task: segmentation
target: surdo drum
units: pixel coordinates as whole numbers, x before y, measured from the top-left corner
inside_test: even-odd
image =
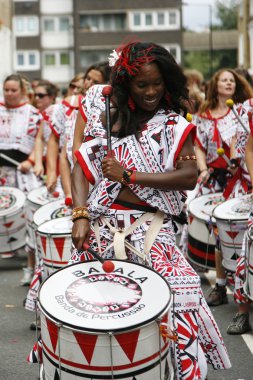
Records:
[[[49,193],[46,187],[47,186],[44,186],[37,189],[35,189],[29,192],[27,196],[26,206],[26,210],[27,232],[27,242],[28,246],[34,249],[36,248],[34,230],[36,227],[33,222],[34,213],[42,206],[50,202],[55,201],[56,197]]]
[[[151,269],[138,264],[118,260],[114,260],[115,268],[112,273],[105,273],[100,262],[94,261],[73,264],[55,272],[43,282],[38,293],[38,305],[41,312],[41,331],[43,351],[43,380],[60,379],[65,380],[88,379],[167,380],[174,378],[170,352],[171,344],[169,324],[172,298],[168,283],[158,274]],[[165,325],[167,334],[162,333]]]
[[[42,252],[43,266],[47,275],[49,275],[55,271],[67,265],[69,260],[71,257],[71,253],[72,237],[71,239],[72,224],[73,224],[70,216],[51,220],[41,224],[38,228],[37,233],[38,239],[38,243],[40,247],[40,251]]]
[[[223,260],[222,259],[222,264],[224,268],[235,273],[236,269],[236,261],[241,252],[243,239],[244,234],[247,229],[247,224],[252,204],[253,199],[251,194],[249,195],[245,195],[241,197],[231,199],[226,201],[222,204],[216,207],[213,212],[213,216],[215,217],[218,230],[219,237]]]
[[[26,238],[25,206],[25,202],[26,198],[25,194],[20,190],[16,188],[4,186],[5,187],[0,187],[0,253],[7,253],[12,252],[24,246]]]
[[[212,216],[213,210],[217,205],[224,201],[222,193],[212,193],[201,196],[190,201],[188,208],[188,257],[190,261],[204,268],[215,268],[215,258],[216,238],[213,230],[216,226],[215,220]]]
[[[247,237],[246,241],[247,241],[245,249],[245,258],[246,262],[245,269],[245,273],[246,281],[245,279],[244,289],[247,296],[252,302],[253,300],[253,227],[250,227],[248,231],[247,232]]]

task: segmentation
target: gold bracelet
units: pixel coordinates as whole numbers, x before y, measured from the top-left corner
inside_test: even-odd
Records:
[[[81,207],[77,207],[73,208],[73,212],[80,211],[78,210],[84,211],[82,210],[87,210],[87,207],[85,206],[79,206]]]
[[[73,211],[72,214],[72,221],[75,221],[76,219],[83,218],[89,219],[89,215],[88,211],[83,209],[84,210]]]
[[[185,156],[179,156],[177,160],[178,161],[183,161],[192,160],[196,160],[196,156],[194,155],[187,155]]]

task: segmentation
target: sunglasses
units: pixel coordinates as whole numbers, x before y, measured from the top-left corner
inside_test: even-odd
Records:
[[[75,85],[72,83],[70,83],[69,88],[73,90],[77,89],[80,93],[81,92],[83,91],[83,88]]]
[[[40,98],[41,99],[45,97],[46,96],[48,96],[48,94],[40,93],[35,93],[34,96]]]

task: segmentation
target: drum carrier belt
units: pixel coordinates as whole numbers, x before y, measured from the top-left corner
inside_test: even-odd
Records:
[[[113,236],[113,242],[105,249],[103,253],[107,251],[112,247],[114,248],[115,255],[117,259],[126,260],[127,258],[125,247],[140,257],[144,262],[146,257],[150,251],[155,240],[163,224],[165,214],[159,210],[154,213],[148,212],[144,214],[132,224],[128,228],[124,229],[117,228],[111,225],[106,218],[102,216],[101,219],[108,227]],[[144,249],[142,253],[137,250],[132,244],[124,239],[133,232],[136,228],[150,219],[152,219],[146,234],[144,242]],[[98,245],[98,250],[101,255],[101,249],[98,218],[95,220],[94,227],[94,231]]]

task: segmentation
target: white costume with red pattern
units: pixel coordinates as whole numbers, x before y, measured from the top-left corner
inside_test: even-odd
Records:
[[[121,183],[111,181],[102,177],[101,162],[106,153],[106,133],[100,120],[101,113],[105,108],[104,99],[101,94],[103,86],[93,86],[86,95],[86,105],[87,125],[85,140],[76,156],[88,181],[94,186],[89,195],[87,204],[92,219],[91,224],[92,231],[89,243],[93,249],[98,250],[102,257],[113,258],[119,249],[114,244],[119,232],[125,231],[125,240],[120,243],[128,260],[143,263],[152,267],[166,279],[175,293],[173,317],[178,337],[173,351],[176,361],[176,379],[185,380],[205,379],[206,373],[206,361],[210,362],[215,368],[230,368],[230,362],[221,336],[218,328],[206,303],[200,287],[200,279],[179,250],[175,243],[175,235],[171,215],[179,215],[184,205],[185,193],[178,191],[163,191],[134,184],[128,185],[131,189],[140,199],[145,204],[159,211],[161,215],[161,224],[151,245],[148,250],[145,243],[149,234],[149,229],[157,213],[152,212],[146,220],[138,224],[138,220],[146,215],[144,211],[136,210],[120,206],[117,202],[117,197],[122,187]],[[140,133],[138,140],[132,135],[120,139],[112,137],[112,148],[116,158],[124,167],[142,172],[156,173],[174,170],[176,160],[188,135],[194,130],[194,126],[190,124],[182,117],[170,111],[160,109],[145,126]],[[86,260],[92,258],[89,253],[74,250],[71,262]],[[133,227],[133,222],[137,222],[137,226]]]

